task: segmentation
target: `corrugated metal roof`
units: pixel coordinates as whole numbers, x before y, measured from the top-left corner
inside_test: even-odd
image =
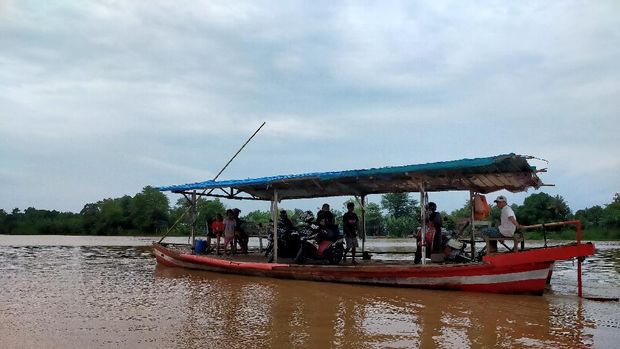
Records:
[[[538,188],[543,184],[536,174],[536,169],[529,165],[525,156],[511,154],[489,157],[400,166],[353,170],[285,175],[235,180],[209,181],[178,185],[159,187],[159,191],[186,192],[197,190],[224,189],[224,197],[239,198],[239,193],[245,193],[255,199],[270,200],[276,188],[280,199],[307,198],[335,196],[377,194],[391,192],[417,192],[423,186],[426,191],[471,190],[482,193],[488,193],[503,189],[515,192],[524,190],[530,187]]]

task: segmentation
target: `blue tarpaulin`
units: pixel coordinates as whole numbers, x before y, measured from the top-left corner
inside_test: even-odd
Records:
[[[536,174],[536,168],[529,165],[527,157],[510,153],[497,156],[420,164],[365,169],[285,175],[234,180],[208,181],[159,187],[159,191],[170,191],[180,193],[187,193],[195,190],[204,191],[210,195],[239,199],[250,199],[271,200],[275,189],[279,199],[307,198],[333,196],[377,194],[391,192],[416,192],[422,189],[426,191],[469,190],[484,193],[505,189],[515,192],[525,190],[531,187],[538,188],[543,184]]]

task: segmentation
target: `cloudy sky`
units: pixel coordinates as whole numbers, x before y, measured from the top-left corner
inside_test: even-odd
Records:
[[[0,209],[35,208],[79,211],[85,203],[139,192],[145,185],[170,185],[211,179],[263,120],[268,123],[223,175],[223,179],[410,164],[516,152],[549,160],[532,164],[549,168],[543,181],[557,185],[543,191],[562,195],[573,209],[608,203],[620,188],[620,6],[617,1],[402,1],[150,1],[50,1],[0,0]],[[468,194],[430,195],[442,209],[451,210],[461,206]],[[318,207],[317,201],[284,203],[284,207]],[[509,199],[520,204],[526,194],[510,195]]]

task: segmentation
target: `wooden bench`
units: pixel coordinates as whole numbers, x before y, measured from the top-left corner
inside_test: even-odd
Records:
[[[492,237],[482,236],[486,244],[486,251],[490,251],[490,241],[498,241],[511,252],[518,251],[519,244],[520,242],[520,249],[523,250],[524,248],[524,238],[523,233],[516,231],[512,237]],[[504,240],[512,240],[514,244],[512,248],[511,248],[505,244]]]

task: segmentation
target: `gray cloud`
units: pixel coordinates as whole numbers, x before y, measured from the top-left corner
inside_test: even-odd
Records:
[[[0,208],[35,207],[79,210],[84,203],[139,191],[144,185],[188,182],[210,178],[263,119],[269,124],[224,175],[228,178],[391,165],[491,155],[508,152],[527,153],[551,160],[547,180],[559,186],[549,189],[566,197],[574,208],[607,202],[620,186],[618,174],[620,69],[620,19],[616,2],[523,2],[513,3],[445,1],[425,4],[404,2],[359,3],[355,2],[134,2],[114,1],[46,3],[21,1],[0,3],[0,188]],[[461,197],[443,205],[449,209],[463,204]]]

